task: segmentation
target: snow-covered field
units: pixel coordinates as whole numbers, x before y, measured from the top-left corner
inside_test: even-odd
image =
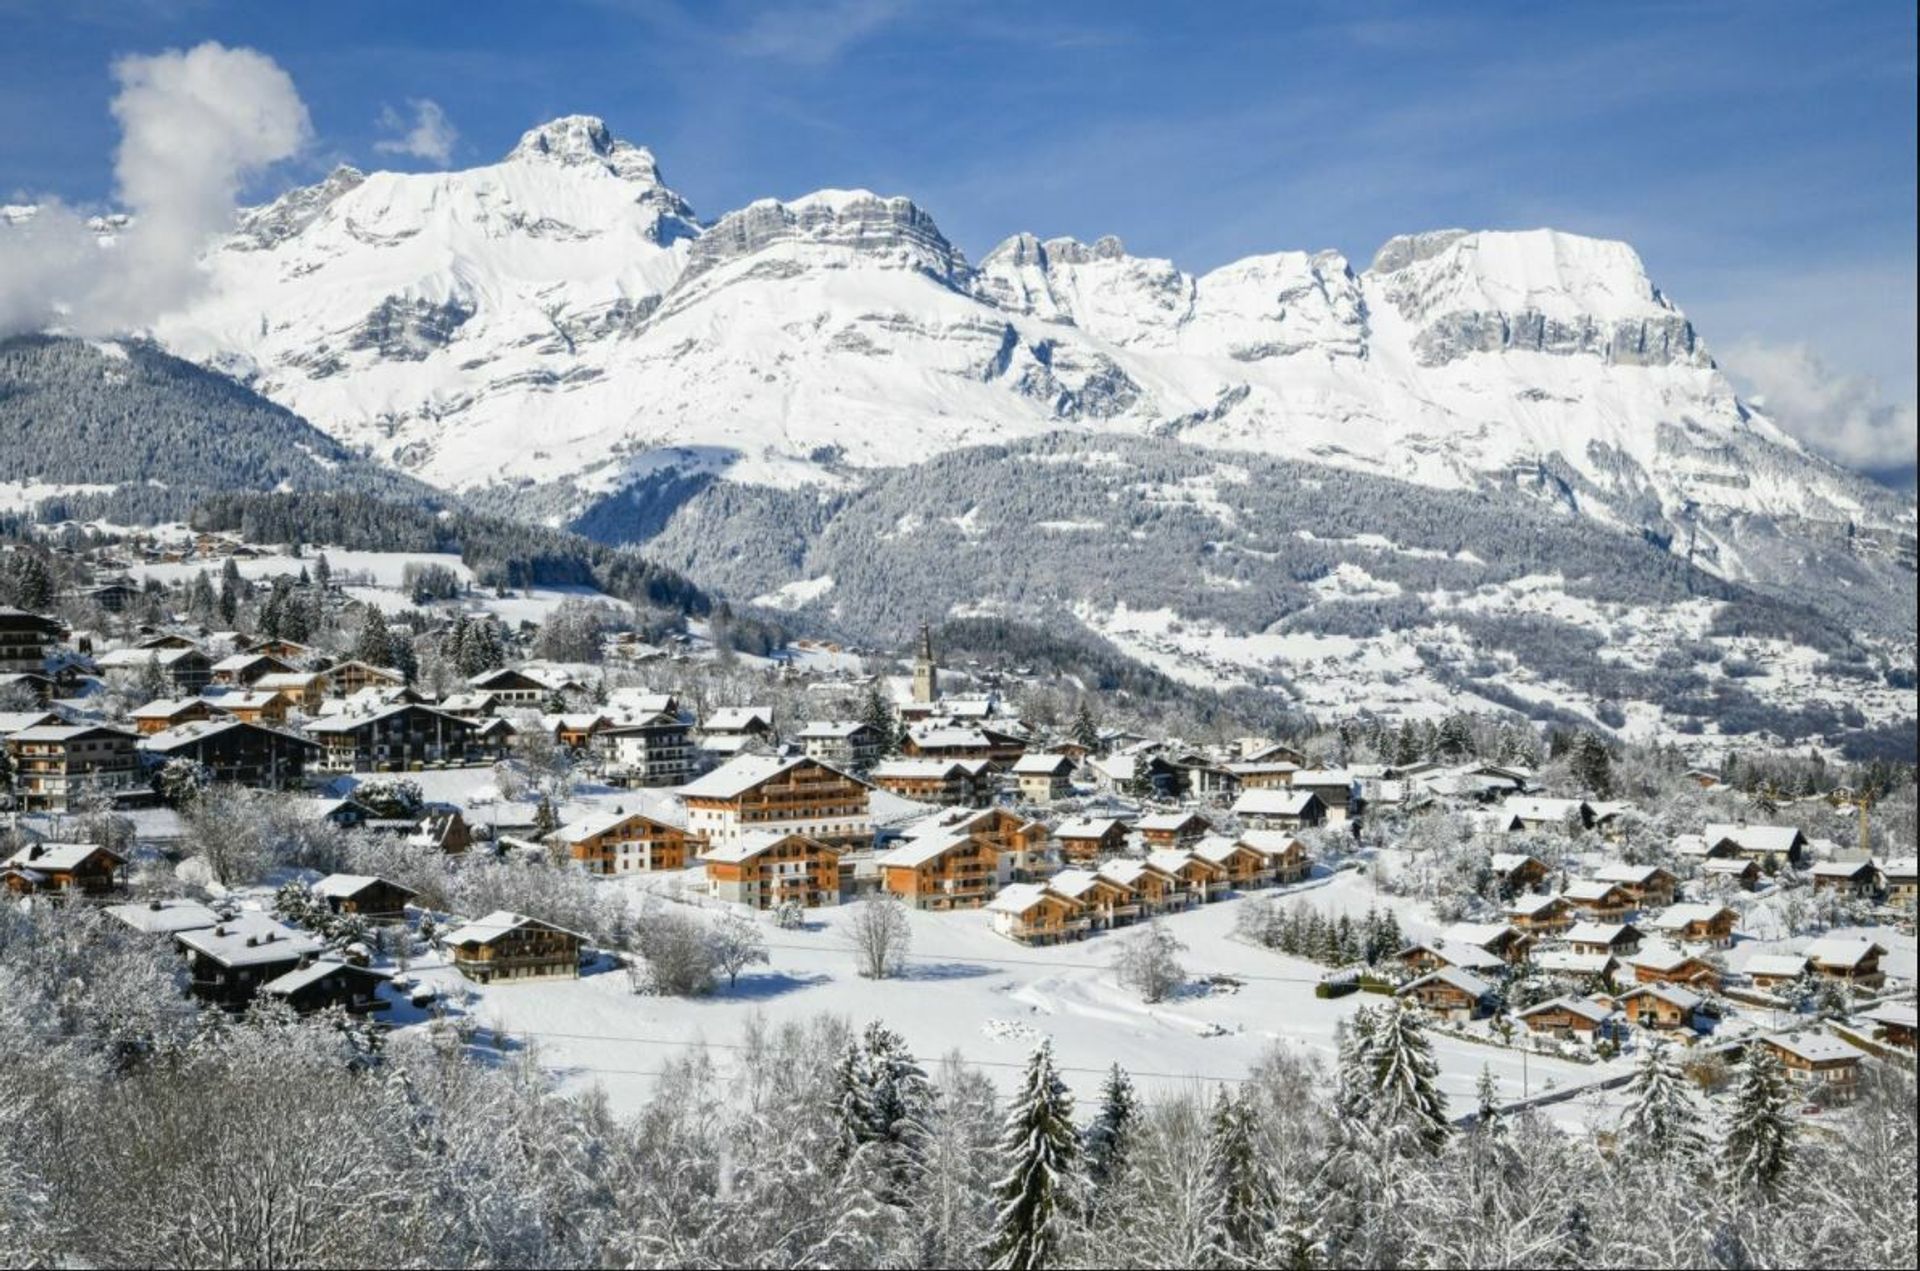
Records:
[[[319,557],[324,554],[334,577],[348,594],[391,613],[414,606],[402,585],[407,565],[437,565],[453,571],[463,582],[472,583],[474,575],[456,554],[425,552],[371,552],[312,546],[300,557],[273,554],[234,560],[240,575],[252,581],[313,570]],[[619,604],[594,589],[583,587],[536,587],[518,590],[503,598],[486,589],[476,589],[462,603],[467,609],[489,613],[505,623],[542,622],[557,605],[570,598],[598,599]],[[178,563],[137,564],[129,572],[137,583],[151,577],[165,583],[186,582],[203,571],[217,579],[222,562],[191,561]]]
[[[602,1087],[617,1111],[631,1111],[648,1097],[663,1063],[689,1044],[705,1043],[721,1068],[754,1012],[776,1021],[832,1013],[858,1023],[884,1018],[928,1062],[953,1052],[1009,1086],[1035,1040],[1048,1035],[1078,1094],[1089,1095],[1108,1064],[1119,1062],[1148,1090],[1203,1087],[1241,1079],[1268,1048],[1278,1046],[1332,1063],[1338,1022],[1377,998],[1362,993],[1325,1001],[1312,992],[1325,968],[1245,944],[1231,936],[1237,910],[1264,898],[1236,897],[1164,920],[1188,951],[1181,958],[1195,982],[1217,973],[1240,981],[1148,1006],[1118,984],[1111,962],[1125,931],[1058,946],[1025,948],[993,933],[985,912],[912,913],[912,956],[901,978],[880,982],[860,978],[846,930],[852,908],[815,910],[805,931],[765,927],[772,964],[747,971],[736,987],[699,1000],[635,995],[618,969],[560,982],[478,987],[448,968],[416,967],[416,975],[439,988],[488,1031],[482,1039],[515,1050],[528,1045],[565,1091]],[[1617,1070],[1434,1036],[1442,1086],[1460,1112],[1471,1109],[1475,1084],[1485,1064],[1506,1098],[1592,1080]],[[1360,872],[1348,872],[1302,885],[1319,905],[1360,911],[1379,898]],[[1555,1107],[1556,1117],[1583,1125],[1590,1109],[1579,1099]],[[638,894],[667,884],[657,876],[620,883]],[[697,885],[697,870],[671,880]]]

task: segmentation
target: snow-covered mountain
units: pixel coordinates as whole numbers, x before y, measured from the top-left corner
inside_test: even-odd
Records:
[[[1425,233],[1391,239],[1361,271],[1334,251],[1251,256],[1198,276],[1104,238],[1091,245],[1017,234],[972,267],[914,202],[852,190],[760,201],[702,226],[644,149],[614,138],[600,120],[574,115],[530,131],[500,163],[461,172],[365,175],[347,168],[250,213],[211,260],[208,298],[160,323],[157,336],[178,353],[226,369],[331,433],[433,484],[467,492],[521,485],[546,508],[576,513],[664,470],[705,471],[772,486],[859,484],[860,469],[906,465],[944,451],[1068,428],[1173,437],[1195,445],[1339,465],[1445,488],[1516,487],[1684,551],[1726,576],[1778,583],[1804,579],[1806,537],[1911,568],[1912,503],[1810,454],[1735,394],[1682,312],[1652,284],[1630,246],[1553,231]]]

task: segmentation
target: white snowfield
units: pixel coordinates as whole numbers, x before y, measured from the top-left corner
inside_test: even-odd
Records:
[[[644,149],[615,139],[600,120],[573,115],[532,130],[502,162],[459,172],[363,175],[349,169],[246,215],[232,240],[209,256],[210,294],[155,332],[174,351],[231,371],[328,431],[442,486],[467,489],[503,480],[564,481],[598,494],[662,469],[719,471],[734,479],[783,485],[844,480],[844,467],[907,464],[944,449],[1032,435],[1061,427],[1169,431],[1191,442],[1356,467],[1437,485],[1470,486],[1558,464],[1609,497],[1652,495],[1660,506],[1843,519],[1863,512],[1860,480],[1810,456],[1732,392],[1679,310],[1654,287],[1630,246],[1553,231],[1432,233],[1393,239],[1359,272],[1336,252],[1259,254],[1195,277],[1166,260],[1134,258],[1118,243],[1013,236],[972,268],[912,201],[852,190],[757,202],[702,227]]]
[[[1320,1000],[1312,988],[1327,969],[1234,940],[1234,918],[1243,905],[1268,903],[1260,894],[1214,903],[1163,920],[1187,949],[1180,959],[1195,978],[1215,973],[1241,978],[1241,984],[1149,1005],[1119,985],[1111,964],[1126,929],[1063,945],[1027,948],[991,932],[986,911],[911,912],[912,958],[903,977],[879,983],[859,977],[846,931],[853,906],[809,911],[810,930],[783,931],[762,919],[772,965],[747,970],[736,987],[699,1000],[634,995],[623,972],[605,972],[580,979],[478,988],[448,968],[415,971],[453,997],[474,990],[470,1016],[510,1049],[529,1045],[567,1091],[602,1086],[617,1111],[635,1111],[655,1087],[658,1070],[688,1046],[706,1043],[721,1069],[754,1013],[776,1022],[832,1012],[861,1025],[882,1018],[929,1064],[954,1051],[1009,1089],[1038,1037],[1051,1037],[1075,1093],[1091,1099],[1107,1066],[1118,1061],[1145,1089],[1210,1091],[1222,1082],[1238,1082],[1273,1045],[1334,1063],[1336,1025],[1362,1005],[1383,1001],[1370,993]],[[1433,1034],[1442,1087],[1460,1114],[1470,1110],[1483,1064],[1505,1096],[1583,1083],[1617,1070]],[[1299,892],[1317,906],[1360,914],[1378,898],[1360,873],[1348,871]],[[1552,1111],[1568,1125],[1583,1125],[1592,1108],[1578,1098]],[[636,878],[634,890],[662,886],[662,878]],[[1410,935],[1431,926],[1409,918]],[[698,870],[675,878],[697,885]]]

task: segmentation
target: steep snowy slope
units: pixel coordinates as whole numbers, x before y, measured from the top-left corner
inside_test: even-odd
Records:
[[[702,228],[644,150],[614,138],[599,120],[572,116],[531,131],[503,162],[461,173],[364,175],[346,170],[251,214],[212,260],[211,298],[160,324],[170,348],[232,371],[329,431],[433,483],[620,531],[609,509],[623,490],[679,472],[780,486],[861,484],[863,469],[904,465],[950,449],[1063,429],[1116,431],[1354,468],[1449,489],[1513,488],[1668,545],[1725,575],[1790,586],[1810,582],[1807,540],[1912,570],[1913,504],[1809,454],[1736,397],[1683,314],[1654,287],[1631,247],[1557,232],[1440,232],[1391,239],[1363,272],[1335,252],[1258,255],[1194,277],[1167,261],[1130,256],[1119,242],[1012,237],[973,268],[912,201],[844,190],[754,203]]]

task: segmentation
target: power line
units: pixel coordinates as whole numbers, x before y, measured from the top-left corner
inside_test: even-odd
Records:
[[[679,1038],[577,1033],[553,1030],[513,1029],[481,1025],[484,1031],[501,1038],[528,1037],[672,1047],[688,1051],[704,1049],[738,1052],[753,1049],[744,1043],[698,1041],[683,1037]],[[1129,1076],[1148,1079],[1243,1083],[1251,1079],[1245,1076],[1223,1076],[1186,1072],[1161,1072],[1128,1069]],[[1026,1061],[982,1059],[961,1055],[960,1060],[969,1066],[1025,1070],[1028,1065]],[[1105,1067],[1054,1064],[1057,1071],[1103,1075],[1110,1070]],[[565,1065],[589,1071],[633,1072],[637,1075],[663,1075],[642,1073],[637,1070],[605,1070],[586,1065]]]

